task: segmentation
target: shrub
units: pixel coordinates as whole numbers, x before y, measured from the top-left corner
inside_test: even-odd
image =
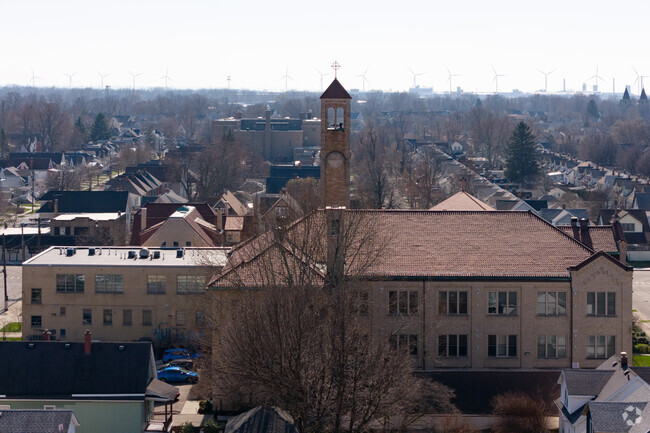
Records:
[[[529,395],[522,393],[512,392],[496,396],[492,401],[495,415],[499,416],[499,419],[493,427],[492,433],[509,433],[513,432],[524,433],[547,433],[546,416],[549,411],[548,403],[542,398],[534,398]]]
[[[650,345],[646,344],[635,344],[633,347],[633,349],[634,353],[645,354],[650,354]]]
[[[190,422],[186,422],[181,425],[181,433],[195,433],[195,429],[192,423]]]
[[[211,401],[207,400],[203,400],[199,402],[199,406],[198,413],[201,414],[207,414],[212,413],[212,405]]]
[[[218,433],[223,431],[224,429],[223,427],[219,425],[220,424],[213,419],[209,419],[206,423],[203,424],[202,429],[205,433]]]

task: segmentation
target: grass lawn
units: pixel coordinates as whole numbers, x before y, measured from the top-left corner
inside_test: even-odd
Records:
[[[21,338],[19,337],[0,337],[0,341],[21,341]]]
[[[5,326],[0,329],[0,332],[21,332],[22,328],[22,326],[21,322],[12,322],[5,325]]]
[[[650,356],[638,355],[634,355],[633,358],[633,366],[642,367],[650,367]]]

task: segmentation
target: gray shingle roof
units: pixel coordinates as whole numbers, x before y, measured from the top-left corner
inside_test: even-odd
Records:
[[[225,433],[298,433],[293,424],[291,416],[285,411],[279,408],[271,407],[258,406],[229,420],[226,426]]]
[[[647,432],[650,427],[650,419],[644,419],[643,415],[649,403],[647,402],[632,403],[622,402],[590,402],[587,406],[594,432],[613,433],[642,432]]]
[[[79,423],[72,410],[5,410],[0,412],[0,432],[31,433],[54,433],[67,432],[71,423],[78,427]]]
[[[567,388],[567,390],[570,395],[583,396],[597,396],[608,382],[614,372],[613,370],[563,370],[563,373]]]

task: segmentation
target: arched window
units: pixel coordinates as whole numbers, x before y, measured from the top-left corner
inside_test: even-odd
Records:
[[[336,119],[337,129],[343,131],[344,129],[344,112],[343,108],[338,107],[337,110],[336,115]]]
[[[327,123],[328,129],[334,129],[335,123],[336,125],[335,109],[331,107],[327,109]]]

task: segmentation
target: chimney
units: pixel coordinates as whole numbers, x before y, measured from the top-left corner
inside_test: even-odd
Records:
[[[59,206],[59,201],[58,199],[54,199],[53,210],[54,217],[58,216]]]
[[[579,222],[580,224],[580,241],[585,245],[588,247],[593,249],[593,243],[590,235],[589,228],[589,222],[587,218],[581,218]]]
[[[570,220],[571,220],[572,234],[574,239],[578,241],[580,241],[580,230],[579,225],[578,218],[574,216],[572,216]]]
[[[84,334],[84,351],[87,356],[91,353],[91,332],[90,330],[86,330]]]
[[[141,220],[140,222],[141,226],[140,227],[140,231],[144,231],[147,227],[147,209],[146,207],[142,207],[140,210],[140,216]]]
[[[621,367],[623,370],[627,370],[628,366],[628,362],[627,353],[625,352],[621,352],[621,358],[620,363],[621,361]]]
[[[327,229],[327,283],[330,288],[336,287],[343,277],[345,270],[344,232],[343,223],[345,212],[345,208],[341,207],[327,207],[325,211],[326,217]]]
[[[41,338],[42,341],[50,341],[50,337],[51,333],[49,330],[45,329],[46,330],[43,330]]]

